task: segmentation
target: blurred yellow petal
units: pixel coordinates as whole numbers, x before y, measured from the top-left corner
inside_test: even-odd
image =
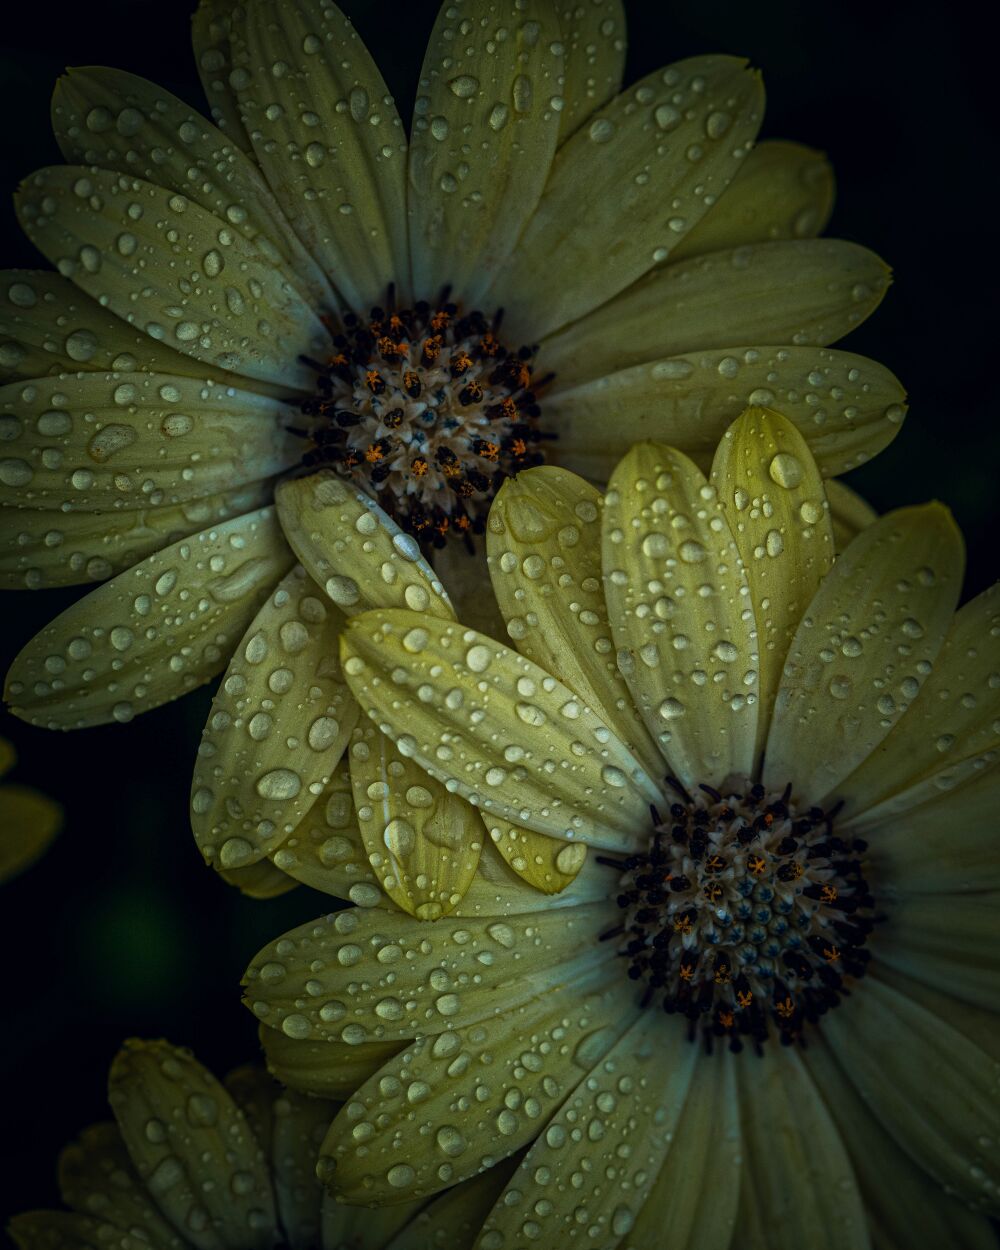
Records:
[[[824,484],[828,500],[836,550],[839,552],[845,549],[849,542],[877,519],[878,513],[863,497],[839,479],[829,477]]]
[[[63,816],[61,807],[50,798],[32,789],[19,785],[5,783],[0,786],[0,882],[5,882],[32,865],[44,854],[62,826]],[[6,770],[7,762],[0,759],[0,775]],[[0,742],[0,751],[8,745]]]

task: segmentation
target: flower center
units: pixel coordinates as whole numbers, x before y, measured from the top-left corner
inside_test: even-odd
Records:
[[[533,347],[510,351],[497,337],[503,310],[488,318],[479,311],[463,312],[443,294],[436,308],[421,300],[411,309],[394,310],[391,290],[388,310],[376,306],[365,321],[350,313],[332,328],[333,350],[327,364],[307,360],[318,372],[317,394],[302,405],[310,427],[295,431],[311,440],[304,465],[333,465],[345,475],[355,478],[404,529],[439,548],[449,535],[482,532],[491,499],[505,477],[542,462],[541,441],[549,437],[538,429],[539,410],[532,384]]]
[[[665,819],[652,807],[653,830],[647,851],[624,860],[596,857],[622,873],[617,900],[625,919],[601,939],[621,938],[630,978],[646,983],[643,1006],[660,997],[664,1011],[688,1016],[692,1038],[729,1037],[730,1049],[740,1051],[746,1038],[759,1050],[773,1024],[785,1045],[840,1001],[848,977],[862,977],[871,954],[864,946],[874,924],[873,900],[858,857],[867,847],[862,840],[835,837],[832,821],[838,809],[797,811],[791,800],[791,784],[780,795],[748,780],[720,791],[702,784],[693,796],[673,778],[667,779],[676,796]]]

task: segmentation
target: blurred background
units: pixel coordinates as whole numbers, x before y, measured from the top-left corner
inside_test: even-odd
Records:
[[[881,311],[839,346],[879,358],[899,375],[910,392],[911,412],[902,434],[887,451],[848,479],[880,509],[937,497],[953,508],[969,548],[967,596],[996,580],[998,428],[994,395],[998,364],[992,316],[998,281],[995,235],[995,72],[971,7],[878,1],[802,4],[797,0],[672,0],[669,4],[625,0],[631,21],[627,83],[671,60],[710,50],[741,54],[763,69],[769,100],[762,136],[800,139],[830,154],[840,188],[829,234],[863,243],[883,255],[897,275]],[[238,1002],[240,973],[261,944],[332,907],[332,901],[303,887],[267,904],[244,899],[202,865],[187,824],[187,795],[194,756],[213,690],[208,687],[129,724],[59,736],[30,728],[0,712],[0,735],[13,740],[20,758],[15,779],[50,791],[65,807],[66,829],[40,864],[0,890],[0,950],[9,975],[2,1034],[6,1125],[1,1215],[56,1202],[55,1163],[58,1149],[88,1122],[106,1117],[105,1080],[109,1061],[126,1035],[162,1036],[191,1047],[219,1073],[256,1053],[255,1023]],[[37,167],[61,161],[47,120],[52,83],[67,65],[110,64],[150,78],[204,110],[188,42],[192,0],[91,0],[86,4],[18,4],[8,8],[0,32],[0,116],[4,117],[1,186],[10,190]],[[437,5],[419,0],[340,0],[378,59],[407,123],[424,45]],[[0,666],[80,592],[73,589],[0,596]],[[18,232],[6,189],[2,193],[3,265],[28,267],[45,264]]]

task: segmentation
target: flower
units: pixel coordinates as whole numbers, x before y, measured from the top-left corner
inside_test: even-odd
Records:
[[[221,1083],[186,1050],[161,1041],[129,1040],[120,1051],[110,1069],[109,1100],[116,1122],[91,1125],[59,1158],[59,1186],[69,1211],[35,1211],[13,1217],[9,1230],[20,1250],[51,1250],[64,1246],[155,1247],[159,1250],[223,1245],[238,1250],[283,1246],[291,1250],[462,1250],[470,1246],[503,1183],[486,1175],[430,1203],[406,1203],[375,1212],[343,1206],[324,1194],[314,1175],[316,1152],[336,1104],[281,1089],[258,1067],[237,1068]]]
[[[485,1224],[478,1250],[581,1240],[604,1247],[661,1245],[665,1218],[682,1245],[708,1246],[994,1245],[985,1213],[1000,1210],[996,944],[998,723],[1000,613],[996,586],[955,613],[964,562],[961,538],[943,506],[905,508],[873,522],[836,560],[821,478],[802,436],[778,413],[750,408],[722,439],[709,478],[676,449],[640,443],[615,468],[604,498],[586,481],[554,466],[524,472],[500,489],[487,525],[490,572],[515,650],[449,619],[389,609],[354,618],[344,636],[344,671],[363,709],[408,759],[495,819],[589,852],[573,883],[555,897],[541,896],[485,851],[480,876],[453,914],[425,927],[383,907],[342,911],[291,931],[262,951],[248,969],[246,998],[283,1080],[307,1085],[353,1054],[351,1074],[369,1077],[345,1103],[321,1149],[320,1175],[341,1199],[376,1204],[436,1193],[526,1148],[527,1154]]]
[[[62,825],[62,812],[60,806],[47,796],[25,786],[6,783],[0,785],[0,884],[31,866],[46,850]],[[0,779],[13,767],[16,759],[14,748],[6,739],[0,737]]]
[[[230,664],[204,740],[193,800],[196,837],[206,857],[250,893],[289,889],[295,876],[269,862],[331,785],[357,715],[333,659],[342,610],[389,605],[383,570],[360,592],[336,573],[341,532],[324,532],[322,551],[296,530],[293,484],[339,476],[362,498],[375,498],[394,524],[393,567],[417,554],[416,534],[453,591],[460,618],[489,630],[485,570],[446,535],[473,540],[497,483],[545,454],[601,480],[635,434],[652,426],[700,456],[749,397],[779,397],[830,474],[843,471],[885,446],[903,418],[901,387],[880,365],[827,347],[875,309],[889,280],[881,260],[852,243],[817,239],[833,198],[830,171],[817,153],[785,142],[752,147],[763,107],[759,77],[734,57],[701,56],[657,72],[620,94],[624,22],[619,3],[443,6],[430,40],[409,143],[377,68],[340,11],[325,0],[258,0],[245,6],[205,0],[194,18],[196,56],[219,129],[162,89],[118,70],[79,69],[58,83],[52,115],[68,165],[34,174],[18,196],[23,226],[60,272],[8,274],[0,476],[9,584],[38,586],[110,579],[52,622],[14,660],[6,688],[13,711],[34,724],[66,729],[131,719],[208,681]],[[433,917],[457,902],[476,867],[481,833],[474,812],[454,845],[434,845],[419,829],[382,842],[406,788],[379,818],[376,879],[414,913]],[[455,829],[451,806],[413,770],[426,799],[418,825]],[[367,785],[394,788],[379,773],[403,768],[372,731]],[[283,848],[288,867],[317,879],[315,847]],[[554,889],[570,878],[546,864],[540,873]],[[401,869],[397,848],[421,847]]]

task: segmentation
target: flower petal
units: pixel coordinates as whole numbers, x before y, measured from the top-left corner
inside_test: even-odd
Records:
[[[447,282],[466,306],[474,306],[512,252],[542,193],[557,144],[561,114],[556,106],[563,88],[563,52],[555,4],[536,5],[520,13],[504,0],[466,0],[441,7],[426,50],[419,83],[409,158],[409,232],[415,292],[429,299]]]
[[[583,479],[550,465],[525,471],[504,483],[491,508],[487,533],[488,562],[494,590],[517,651],[557,677],[578,694],[613,729],[653,776],[660,772],[660,756],[635,709],[626,684],[617,667],[601,579],[601,495]]]
[[[237,0],[200,0],[192,19],[192,37],[196,63],[203,88],[216,124],[230,140],[253,159],[253,146],[244,127],[237,99],[236,86],[247,81],[246,71],[234,61],[232,38],[233,23],[242,23],[244,5]]]
[[[758,344],[826,345],[840,339],[875,310],[889,285],[889,269],[875,254],[849,241],[808,239],[751,244],[655,268],[621,294],[541,344],[538,372],[555,371],[554,394],[562,383],[571,387],[646,361],[715,349],[725,349],[752,333]]]
[[[323,1099],[303,1096],[291,1090],[283,1090],[274,1103],[273,1133],[270,1148],[271,1171],[281,1228],[289,1246],[320,1246],[321,1204],[318,1199],[314,1162],[336,1105]]]
[[[764,746],[787,651],[804,613],[834,563],[833,535],[822,480],[805,440],[790,421],[769,409],[751,408],[727,431],[716,452],[711,477],[746,571],[751,601],[757,614],[759,693],[756,757]]]
[[[275,475],[299,461],[300,441],[287,431],[288,406],[247,391],[179,376],[138,372],[91,373],[0,386],[0,428],[5,436],[0,464],[0,503],[67,512],[76,510],[106,512],[176,505]]]
[[[688,59],[646,77],[607,104],[559,150],[543,195],[510,261],[494,284],[491,302],[506,309],[505,327],[517,339],[533,342],[605,302],[667,257],[680,238],[703,217],[711,201],[725,190],[748,152],[760,122],[764,96],[758,75],[746,69],[746,61],[726,56],[705,56]]]
[[[229,884],[237,888],[248,897],[258,899],[268,899],[279,897],[295,888],[298,882],[280,870],[269,859],[262,859],[253,863],[229,869],[219,869],[219,875]]]
[[[63,816],[60,805],[40,792],[20,785],[4,784],[0,789],[0,883],[6,882],[33,864],[43,855],[62,826]]]
[[[322,1246],[325,1250],[353,1250],[357,1247],[387,1247],[392,1245],[392,1239],[399,1230],[404,1229],[424,1206],[423,1202],[400,1203],[391,1207],[373,1208],[351,1206],[337,1203],[329,1193],[324,1193],[322,1200],[323,1231]]]
[[[663,1243],[664,1213],[669,1213],[671,1250],[729,1250],[736,1221],[742,1164],[741,1136],[734,1061],[726,1050],[706,1061],[700,1056],[694,1072],[679,1125],[666,1160],[647,1201],[640,1210],[626,1242],[628,1250],[661,1250]]]
[[[461,541],[446,541],[442,547],[431,550],[428,557],[450,600],[455,618],[472,628],[497,639],[503,639],[506,635],[504,622],[491,586],[486,564],[486,546],[484,536],[466,532]]]
[[[349,740],[359,711],[342,677],[337,652],[344,616],[329,605],[318,588],[298,565],[288,573],[263,604],[235,650],[213,703],[202,737],[192,785],[191,820],[196,842],[206,862],[225,870],[248,868],[275,850],[292,833],[327,786]]]
[[[244,976],[245,1000],[260,1021],[296,1040],[338,1040],[353,1044],[411,1039],[469,1025],[520,1005],[579,974],[582,969],[612,958],[596,941],[610,913],[607,901],[531,912],[499,920],[494,917],[445,916],[431,925],[418,925],[406,913],[378,908],[342,910],[288,932],[257,954]],[[629,984],[615,966],[615,982]]]
[[[233,18],[233,40],[240,63],[236,85],[240,114],[264,175],[303,245],[350,306],[360,312],[383,300],[391,283],[405,296],[409,269],[405,225],[405,132],[383,78],[350,22],[332,2],[320,5],[304,0],[256,0]]]
[[[543,1133],[538,1136],[483,1228],[498,1244],[521,1246],[531,1237],[553,1246],[568,1246],[582,1223],[591,1242],[606,1247],[634,1244],[631,1234],[637,1215],[651,1197],[661,1165],[669,1157],[697,1063],[706,1064],[697,1047],[690,1044],[680,1021],[664,1021],[661,1013],[643,1013],[559,1107]],[[585,1207],[575,1192],[575,1177],[588,1177]],[[545,1178],[541,1183],[542,1201],[537,1202],[538,1176]],[[673,1211],[660,1207],[661,1220],[669,1213],[673,1225]]]
[[[7,676],[6,696],[14,714],[36,725],[65,729],[131,719],[133,715],[172,700],[210,679],[225,666],[229,652],[250,622],[267,593],[293,562],[272,509],[268,507],[197,534],[154,554],[79,600],[33,638],[15,659]]]
[[[647,438],[668,442],[706,466],[727,427],[749,406],[767,406],[781,411],[803,434],[825,477],[848,471],[881,451],[897,434],[905,414],[903,389],[893,375],[873,361],[841,351],[808,347],[733,347],[637,365],[544,399],[544,421],[560,434],[549,456],[554,462],[595,481],[606,481],[616,462],[632,444]]]
[[[370,1042],[360,1045],[352,1045],[337,1039],[315,1040],[297,1040],[278,1030],[261,1025],[260,1042],[265,1054],[269,1072],[283,1085],[323,1099],[341,1099],[349,1096],[405,1046],[405,1042]],[[331,1107],[327,1115],[327,1126],[337,1108]]]
[[[879,745],[915,698],[943,642],[958,597],[964,563],[963,541],[948,511],[939,504],[891,512],[861,533],[839,558],[805,612],[789,650],[766,748],[765,783],[780,788],[792,780],[797,794],[817,803],[842,783],[854,768]]]
[[[274,481],[264,480],[176,505],[112,513],[107,512],[18,509],[7,506],[0,513],[0,587],[7,589],[38,589],[104,580],[125,570],[151,554],[191,534],[261,508],[273,499]]]
[[[670,253],[673,260],[775,239],[798,239],[815,237],[821,234],[831,214],[834,197],[834,178],[831,166],[823,153],[797,143],[781,140],[766,140],[756,145],[740,167],[726,191]]]
[[[877,519],[878,513],[856,492],[839,479],[829,477],[824,485],[829,505],[836,549],[838,553],[846,548],[850,541]]]
[[[119,1230],[119,1236],[144,1237],[155,1250],[181,1250],[184,1244],[153,1204],[133,1167],[120,1133],[114,1124],[104,1123],[86,1128],[77,1140],[61,1152],[58,1167],[59,1187],[64,1202],[83,1215],[96,1215]]]
[[[150,337],[101,306],[62,275],[49,271],[0,270],[0,382],[37,378],[55,373],[117,370],[167,373],[225,382],[233,380],[225,374]],[[255,389],[269,389],[265,383]]]
[[[502,1191],[513,1170],[513,1164],[497,1165],[459,1185],[447,1190],[426,1206],[386,1245],[385,1250],[428,1250],[445,1247],[449,1250],[473,1250],[486,1218]],[[399,1211],[399,1205],[382,1210]]]
[[[351,779],[360,833],[372,867],[384,891],[400,908],[422,920],[434,920],[453,910],[467,890],[475,874],[484,840],[482,825],[477,812],[430,777],[413,762],[400,754],[394,743],[367,721],[356,728],[349,754]]]
[[[564,72],[563,103],[560,118],[559,138],[562,143],[579,128],[592,114],[620,91],[626,54],[626,18],[622,0],[598,0],[582,5],[566,1],[559,5],[559,23],[564,52]]]
[[[477,873],[467,893],[453,914],[467,916],[504,916],[605,900],[608,896],[608,869],[596,863],[593,857],[580,855],[583,844],[549,837],[511,826],[505,822],[497,826],[494,817],[486,819],[493,840],[485,842]],[[511,844],[510,859],[535,857],[536,863],[514,870],[496,837],[497,828],[509,831],[502,836]],[[551,859],[554,847],[572,848],[573,858],[564,873]],[[526,880],[536,888],[526,891],[522,882]],[[559,892],[551,893],[555,884]]]
[[[274,867],[295,880],[331,895],[350,900],[359,906],[391,905],[379,888],[359,832],[351,788],[348,758],[346,752],[334,770],[328,785],[286,840],[270,854]]]
[[[869,810],[888,799],[905,800],[903,792],[973,756],[1000,746],[1000,661],[996,641],[1000,634],[1000,582],[962,607],[955,616],[932,670],[918,695],[879,746],[844,783],[848,813],[864,813],[868,821],[879,816]]]
[[[71,69],[56,84],[52,104],[53,129],[67,164],[95,166],[132,177],[136,175],[155,185],[188,197],[254,244],[271,262],[296,274],[295,283],[314,304],[331,306],[334,297],[325,275],[295,236],[255,163],[233,146],[233,141],[178,98],[153,83],[120,70],[92,67]]]
[[[957,1250],[995,1250],[996,1240],[988,1221],[929,1183],[926,1174],[895,1143],[840,1071],[820,1029],[798,1053],[813,1077],[849,1153],[866,1208],[874,1245],[892,1250],[922,1250],[935,1246],[950,1246]]]
[[[1000,964],[996,951],[997,918],[1000,893],[982,892],[962,898],[934,894],[903,898],[890,908],[886,924],[878,930],[877,957],[904,974],[972,1005],[1000,1012]]]
[[[604,586],[618,660],[640,714],[673,773],[685,785],[719,782],[734,773],[748,775],[752,769],[758,710],[757,647],[754,609],[741,556],[715,492],[696,465],[674,449],[651,442],[635,446],[614,470],[605,496],[602,547]]]
[[[824,1017],[822,1028],[843,1070],[871,1110],[898,1143],[931,1177],[961,1200],[994,1215],[998,1209],[1000,1113],[995,1097],[997,1062],[953,1026],[870,975],[845,1004]]]
[[[483,814],[483,820],[494,846],[513,871],[531,886],[547,894],[558,894],[573,881],[586,862],[587,848],[583,842],[567,841],[513,825],[493,815]]]
[[[289,543],[314,580],[325,589],[328,596],[349,616],[376,607],[405,607],[449,619],[453,615],[446,592],[412,536],[402,531],[372,499],[328,470],[305,477],[284,481],[276,492],[278,512]]]
[[[638,833],[648,825],[648,806],[660,793],[619,738],[572,691],[536,665],[483,635],[423,614],[380,610],[356,619],[343,635],[344,672],[363,710],[427,772],[485,811],[539,832],[617,849],[634,848]]]
[[[816,1250],[862,1250],[870,1245],[865,1214],[854,1170],[836,1128],[809,1073],[795,1050],[772,1046],[762,1063],[737,1065],[744,1147],[743,1156],[744,1171],[740,1202],[740,1244],[766,1246],[775,1250],[798,1250],[806,1246]]]
[[[40,170],[23,183],[16,199],[20,220],[31,241],[76,285],[142,331],[213,367],[308,392],[316,376],[298,357],[320,352],[330,336],[289,279],[262,250],[190,199],[135,178],[78,166],[63,166]]]
[[[361,1087],[335,1118],[321,1152],[316,1172],[340,1200],[385,1204],[435,1193],[502,1160],[537,1137],[554,1111],[609,1050],[636,1016],[627,987],[615,966],[582,982],[565,981],[558,968],[552,970],[544,993],[528,998],[512,1011],[497,1010],[482,1024],[460,1025],[417,1041]]]
[[[222,1085],[187,1052],[161,1042],[127,1042],[112,1065],[109,1081],[109,1099],[130,1157],[161,1211],[190,1244],[202,1250],[266,1248],[272,1246],[276,1222],[270,1180],[263,1155],[243,1115]]]
[[[9,1225],[10,1235],[21,1250],[105,1250],[116,1231],[112,1225],[86,1216],[59,1211],[31,1211],[14,1216]],[[130,1239],[119,1243],[123,1250],[138,1250],[142,1243]]]
[[[1000,891],[1000,840],[996,835],[996,814],[1000,807],[1000,770],[995,764],[974,774],[952,789],[939,790],[932,785],[925,801],[894,811],[890,802],[847,823],[843,828],[869,841],[868,855],[879,878],[890,882],[901,895]],[[912,790],[899,797],[901,802],[914,794]],[[960,899],[950,900],[957,909],[963,905]]]

